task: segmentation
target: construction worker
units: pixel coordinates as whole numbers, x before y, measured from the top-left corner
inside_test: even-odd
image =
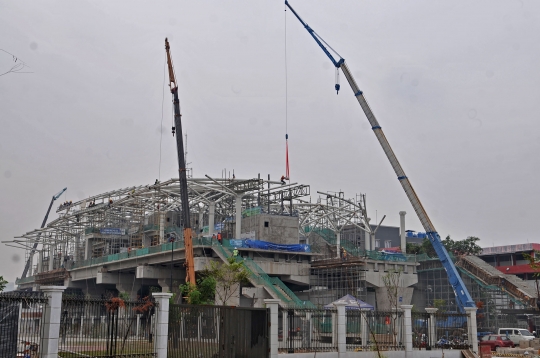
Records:
[[[217,238],[215,234],[213,234],[212,237],[212,241],[216,240]]]
[[[284,185],[286,184],[285,180],[288,179],[288,178],[283,175],[282,174],[280,181],[281,179],[281,184]]]
[[[220,244],[222,244],[222,237],[221,232],[218,232],[217,239]]]
[[[238,257],[239,253],[238,249],[237,248],[236,246],[233,251],[233,257],[236,257],[234,258]]]

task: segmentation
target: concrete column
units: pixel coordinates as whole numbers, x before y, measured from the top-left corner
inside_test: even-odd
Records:
[[[48,299],[43,308],[43,333],[40,342],[40,350],[41,358],[58,358],[58,342],[59,338],[61,314],[62,294],[66,287],[62,286],[42,286],[42,290]]]
[[[38,258],[37,269],[38,273],[44,272],[43,271],[43,250],[41,250],[40,249]]]
[[[283,310],[282,313],[282,326],[283,334],[282,332],[283,339],[283,343],[285,343],[284,347],[287,347],[288,338],[289,334],[288,319],[288,314],[286,310]]]
[[[340,258],[341,242],[341,233],[342,232],[338,231],[336,233],[336,242],[337,254],[337,258]]]
[[[136,338],[139,338],[140,326],[141,321],[140,323],[141,314],[137,314],[136,317],[137,317],[136,328]]]
[[[235,226],[235,239],[240,239],[241,233],[242,212],[242,197],[241,195],[237,195],[235,199],[235,211],[236,215]]]
[[[346,317],[345,310],[346,302],[335,302],[334,305],[337,310],[337,339],[338,357],[344,357],[347,355],[346,346]]]
[[[469,344],[473,346],[472,347],[473,352],[478,353],[478,343],[477,328],[476,315],[477,307],[465,307],[465,310],[468,316],[467,322],[468,330],[468,338]]]
[[[163,212],[159,212],[159,241],[160,243],[164,243],[165,242],[164,235],[164,231],[165,213]]]
[[[81,324],[79,334],[80,337],[84,336],[83,335],[83,329],[85,316],[81,316]]]
[[[436,341],[437,343],[436,330],[436,321],[435,314],[438,310],[438,308],[425,308],[426,312],[430,315],[428,330],[429,334],[428,338],[429,340],[429,345],[434,348]]]
[[[365,250],[367,251],[372,250],[371,245],[371,236],[369,232],[368,231],[364,231],[365,239]],[[366,220],[369,224],[370,219],[368,218]],[[365,229],[370,230],[370,228],[368,227]]]
[[[198,224],[197,229],[198,227],[198,232],[196,236],[202,237],[203,235],[203,234],[202,230],[204,225],[203,224],[203,217],[204,213],[203,209],[199,207]]]
[[[161,293],[153,292],[152,295],[156,300],[157,306],[157,310],[155,315],[157,319],[156,321],[155,338],[154,350],[156,358],[167,358],[168,325],[169,313],[169,300],[171,296],[172,298],[172,293]]]
[[[54,258],[56,245],[49,245],[49,271],[52,271],[54,267]]]
[[[368,327],[366,314],[368,310],[369,309],[361,309],[361,320],[360,324],[361,334],[362,346],[366,347],[369,339],[369,332]]]
[[[277,299],[265,299],[264,302],[266,306],[270,311],[270,353],[269,358],[278,358],[278,311],[279,313],[278,306],[281,300]]]
[[[401,250],[404,254],[406,251],[406,241],[405,222],[405,217],[406,213],[405,211],[401,211],[399,212],[400,218],[400,230],[401,246]]]
[[[215,224],[214,225],[215,215],[215,202],[210,202],[209,205],[209,221],[208,219],[209,233],[210,237],[212,236],[214,232],[214,228]]]
[[[411,312],[413,305],[400,305],[404,312],[404,325],[405,333],[404,331],[405,342],[405,346],[406,358],[412,358],[413,347],[412,336],[412,319]]]

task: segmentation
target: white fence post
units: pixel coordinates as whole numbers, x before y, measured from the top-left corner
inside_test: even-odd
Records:
[[[347,355],[346,346],[346,320],[347,320],[345,311],[345,307],[347,303],[343,301],[334,302],[335,308],[336,306],[337,312],[337,340],[338,356],[343,357]]]
[[[413,346],[412,337],[412,321],[411,312],[413,305],[401,305],[402,310],[403,308],[404,314],[404,327],[405,333],[404,331],[405,341],[405,347],[406,357],[410,358],[411,357],[412,357]]]
[[[278,356],[278,306],[281,300],[277,299],[264,299],[264,304],[265,302],[266,307],[270,309],[270,343],[269,341],[270,349],[270,358],[277,358]]]
[[[58,349],[59,337],[61,314],[62,294],[66,287],[62,286],[42,286],[41,289],[48,299],[43,308],[43,317],[42,324],[44,325],[43,330],[43,334],[40,341],[40,350],[41,358],[58,358]]]
[[[428,335],[429,343],[430,347],[434,347],[436,342],[437,342],[436,331],[436,321],[435,314],[438,310],[438,308],[425,308],[426,311],[430,316],[428,327],[429,337]]]
[[[473,346],[472,347],[473,352],[478,353],[478,343],[477,328],[476,315],[477,307],[465,307],[465,310],[468,316],[467,322],[468,332],[468,338],[469,344]]]
[[[156,355],[156,358],[167,358],[168,329],[169,313],[169,300],[171,296],[172,298],[172,293],[153,292],[152,294],[154,298],[155,297],[157,305],[157,311],[155,315],[156,319],[155,334],[154,351]]]

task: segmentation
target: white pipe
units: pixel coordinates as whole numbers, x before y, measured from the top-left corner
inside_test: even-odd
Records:
[[[214,232],[215,208],[215,202],[210,202],[209,205],[209,232],[210,238],[213,234]]]
[[[405,211],[401,211],[399,212],[400,218],[400,230],[401,246],[401,250],[404,254],[406,251],[406,241],[405,222],[405,217],[406,213]]]
[[[240,239],[241,233],[242,212],[242,198],[241,194],[236,196],[235,204],[236,218],[235,223],[236,221],[235,228],[235,239]]]

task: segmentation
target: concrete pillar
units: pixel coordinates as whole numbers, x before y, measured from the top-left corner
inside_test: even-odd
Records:
[[[235,239],[240,239],[241,233],[242,212],[242,197],[241,195],[237,195],[235,199],[235,211],[236,215],[235,226]]]
[[[198,227],[198,232],[196,236],[202,237],[203,235],[203,234],[202,230],[204,225],[203,224],[203,217],[204,213],[203,209],[199,207],[198,224],[197,229]]]
[[[164,234],[164,230],[165,214],[167,213],[163,212],[159,212],[159,241],[160,243],[164,243],[165,241]]]
[[[404,325],[405,333],[404,331],[405,342],[405,346],[406,358],[412,358],[413,347],[412,336],[412,319],[411,312],[413,305],[400,305],[404,312]]]
[[[66,287],[62,286],[42,286],[42,290],[48,299],[46,304],[44,305],[43,314],[43,333],[40,342],[40,350],[41,358],[58,358],[58,342],[59,338],[61,314],[62,294]]]
[[[465,310],[468,316],[467,322],[468,330],[468,339],[469,343],[472,347],[473,352],[478,353],[478,343],[477,328],[476,315],[477,307],[465,307]]]
[[[169,313],[169,300],[172,296],[172,293],[160,293],[154,292],[152,294],[156,300],[157,306],[156,314],[155,315],[157,319],[156,322],[154,350],[155,356],[157,358],[167,358],[168,325]]]
[[[81,324],[79,334],[80,337],[84,336],[83,335],[83,329],[85,316],[81,316]]]
[[[340,258],[341,242],[341,233],[342,232],[338,231],[336,233],[336,242],[337,254],[337,258]]]
[[[43,250],[41,250],[40,249],[38,258],[37,269],[38,273],[44,272],[43,271]]]
[[[428,342],[431,347],[434,347],[436,342],[437,342],[436,331],[436,321],[435,314],[438,310],[438,308],[425,308],[426,311],[430,316],[428,328],[428,337],[429,341]]]
[[[281,300],[277,299],[265,299],[264,302],[266,306],[270,311],[270,353],[269,358],[278,358],[278,311],[279,313],[278,306]]]
[[[215,224],[214,225],[215,215],[215,202],[210,202],[209,205],[209,221],[208,219],[209,233],[210,237],[212,236],[214,232],[214,228]]]
[[[369,339],[369,333],[367,321],[367,317],[366,312],[367,314],[368,309],[361,309],[361,315],[360,313],[361,320],[360,325],[362,346],[365,347],[367,346],[367,343]]]
[[[400,232],[401,246],[401,250],[404,254],[406,251],[406,241],[405,222],[405,217],[406,213],[405,211],[401,211],[399,212],[400,218]]]
[[[56,245],[49,245],[49,271],[52,271],[54,267],[54,258]]]
[[[364,232],[365,238],[365,250],[367,251],[371,250],[371,246],[370,243],[371,237],[368,231]]]
[[[346,320],[345,307],[348,303],[340,301],[333,303],[337,310],[337,339],[338,357],[344,357],[347,355],[346,346]]]
[[[288,338],[289,334],[288,319],[288,314],[286,310],[283,310],[282,313],[282,333],[284,345],[284,347],[287,347]]]
[[[139,338],[140,326],[141,320],[140,322],[141,316],[141,314],[137,314],[136,317],[137,317],[136,328],[136,336],[134,337]]]

